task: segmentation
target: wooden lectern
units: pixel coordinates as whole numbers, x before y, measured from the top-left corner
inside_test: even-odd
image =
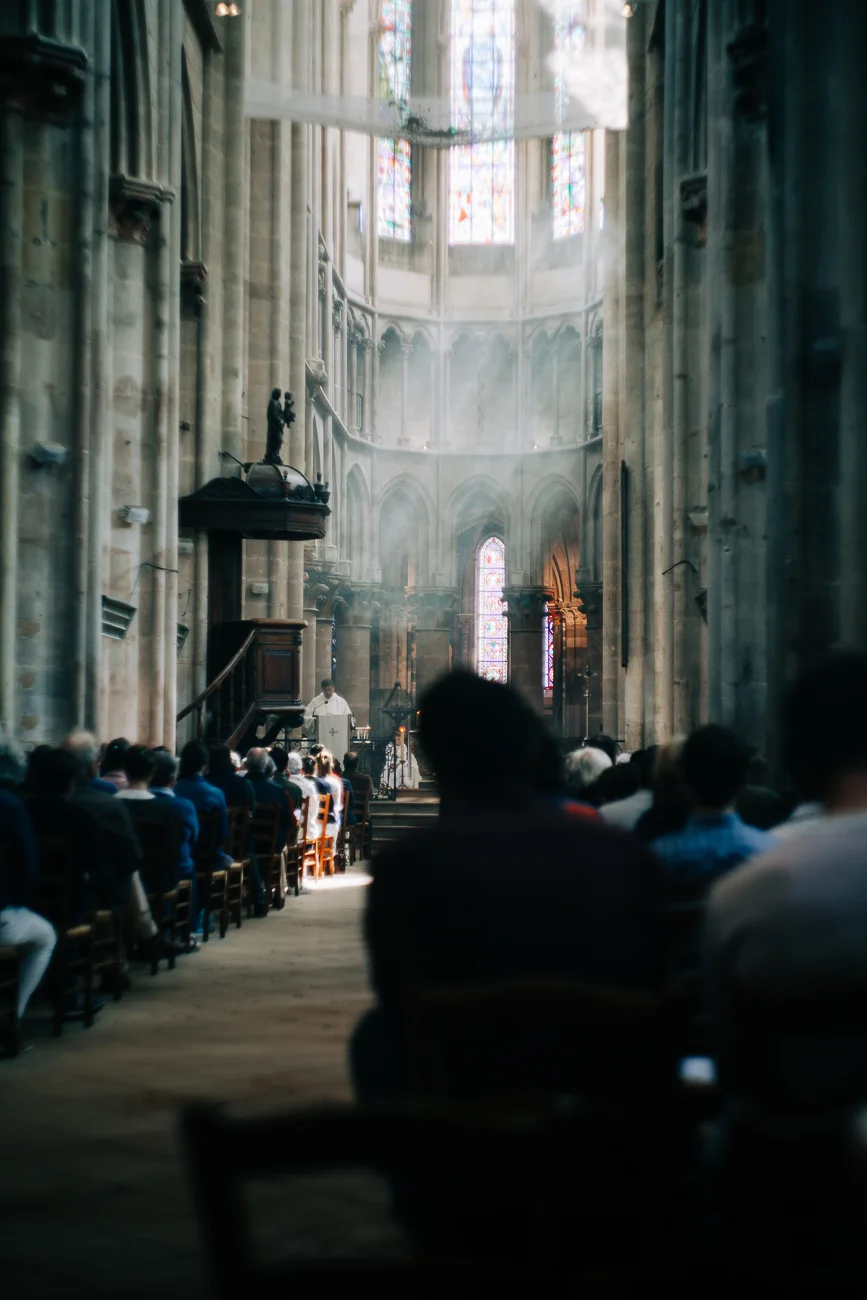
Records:
[[[315,716],[317,741],[342,763],[344,755],[350,748],[350,728],[351,720],[349,715],[324,714]]]

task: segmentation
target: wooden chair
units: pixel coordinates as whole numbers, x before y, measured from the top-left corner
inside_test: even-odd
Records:
[[[355,864],[357,856],[366,861],[371,856],[370,790],[364,794],[363,802],[359,805],[356,795],[356,823],[347,828],[347,832],[350,864]]]
[[[76,914],[76,884],[73,868],[73,845],[67,838],[38,836],[37,843],[39,866],[39,883],[33,909],[52,923],[57,935],[57,941],[45,981],[53,1004],[53,1035],[62,1035],[67,995],[70,990],[70,977],[80,977],[83,983],[84,1011],[83,1022],[85,1029],[93,1025],[94,929],[92,924],[78,921]]]
[[[181,911],[182,918],[188,926],[190,917],[189,881],[177,881],[179,851],[182,831],[180,825],[156,823],[136,815],[134,802],[130,801],[128,805],[142,855],[140,873],[155,924],[171,945],[168,960],[169,970],[175,969],[175,954],[173,950],[178,934],[179,898],[183,909],[185,893],[186,914]],[[159,957],[155,952],[151,962],[151,973],[156,974],[159,967]]]
[[[297,846],[300,857],[300,877],[303,882],[305,872],[315,878],[316,871],[318,833],[312,837],[308,834],[310,795],[303,800],[299,826]]]
[[[331,806],[332,795],[319,795],[319,811],[317,821],[318,833],[316,843],[316,865],[315,874],[318,879],[324,874],[334,875],[335,870],[334,855],[334,839],[328,836],[328,818]]]
[[[227,885],[226,902],[229,919],[234,918],[236,928],[241,928],[246,890],[250,851],[249,840],[250,812],[248,807],[241,806],[228,809],[229,819],[228,852],[233,861],[227,870]]]
[[[256,857],[265,891],[266,907],[281,910],[285,905],[285,897],[283,892],[282,851],[279,847],[282,807],[277,804],[260,804],[253,813],[250,824],[252,850]]]
[[[198,891],[198,903],[204,914],[202,942],[208,942],[211,916],[216,915],[219,920],[219,935],[221,939],[227,934],[229,920],[228,891],[229,869],[218,864],[221,860],[219,856],[223,840],[220,827],[221,818],[218,809],[199,814],[199,835],[193,852]]]
[[[18,1055],[20,1042],[19,1030],[18,1009],[20,981],[21,947],[16,945],[1,945],[0,950],[0,1024],[5,1023],[5,1033],[1,1039],[8,1055],[13,1057]]]
[[[548,1226],[568,1177],[574,1182],[576,1172],[557,1160],[557,1128],[535,1121],[518,1122],[432,1106],[407,1103],[379,1107],[358,1108],[344,1105],[268,1117],[230,1118],[215,1108],[197,1106],[186,1109],[182,1121],[212,1295],[221,1300],[250,1295],[260,1300],[310,1300],[314,1297],[375,1296],[380,1300],[440,1300],[445,1295],[491,1295],[516,1289],[532,1295],[568,1280],[558,1271],[565,1260],[574,1269],[576,1250],[556,1261]],[[421,1231],[413,1231],[414,1250],[345,1258],[331,1251],[319,1258],[303,1257],[265,1264],[254,1257],[252,1213],[246,1183],[267,1181],[277,1217],[291,1217],[296,1192],[288,1178],[361,1169],[373,1172],[399,1185],[409,1173],[422,1176],[427,1194],[420,1210],[424,1220]],[[506,1184],[512,1189],[515,1218],[501,1224],[501,1235],[509,1241],[511,1256],[454,1257],[444,1225],[450,1215],[452,1192],[468,1171],[486,1188]],[[602,1293],[583,1288],[581,1294],[592,1300]],[[609,1277],[606,1297],[626,1295],[611,1289]]]
[[[108,976],[108,983],[115,1001],[119,1001],[122,995],[125,960],[125,950],[122,918],[109,909],[98,909],[92,913],[90,918],[93,929],[93,965],[94,975]]]
[[[287,846],[286,855],[286,869],[287,883],[292,885],[296,897],[300,894],[308,848],[307,829],[310,796],[305,796],[295,813],[297,826],[295,841],[291,846]]]

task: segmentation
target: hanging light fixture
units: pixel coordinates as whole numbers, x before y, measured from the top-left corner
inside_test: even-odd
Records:
[[[224,2],[224,0],[220,0],[215,9],[215,17],[235,17],[240,16],[241,12],[239,5],[233,2],[229,3]]]

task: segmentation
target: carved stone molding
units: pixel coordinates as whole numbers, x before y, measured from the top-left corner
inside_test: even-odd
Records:
[[[152,224],[159,219],[163,203],[174,201],[174,191],[156,183],[116,173],[109,181],[109,233],[115,238],[141,244],[148,244]]]
[[[429,588],[413,587],[406,590],[406,609],[416,629],[451,629],[459,596],[458,588]]]
[[[318,394],[325,389],[327,382],[327,373],[324,361],[319,358],[308,358],[306,364],[307,393],[311,399],[315,399]]]
[[[315,608],[319,617],[325,619],[334,617],[337,611],[345,602],[344,591],[348,585],[344,577],[335,573],[330,568],[310,567],[305,572],[304,601],[306,607]]]
[[[208,276],[207,269],[203,261],[188,261],[181,262],[181,307],[184,314],[189,317],[196,318],[200,316],[206,300],[205,290]]]
[[[524,632],[541,631],[542,627],[546,604],[554,598],[554,592],[551,588],[539,586],[513,587],[506,586],[503,591],[503,599],[506,605],[505,612],[512,632]]]
[[[350,584],[340,588],[336,616],[340,624],[351,626],[371,626],[379,615],[382,603],[380,590],[371,584]]]
[[[748,121],[759,122],[767,118],[768,104],[767,29],[763,23],[753,22],[741,28],[726,49],[732,64],[735,82],[735,102],[738,109]]]
[[[579,572],[577,587],[575,594],[586,618],[588,628],[592,630],[602,625],[603,596],[603,583],[583,579]]]
[[[79,47],[70,46],[35,33],[17,36],[4,36],[0,44],[0,104],[5,111],[19,111],[26,117],[64,127],[70,124],[81,100],[88,60],[85,51]]]

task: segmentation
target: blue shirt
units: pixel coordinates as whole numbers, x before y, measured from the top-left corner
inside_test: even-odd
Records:
[[[102,792],[113,796],[118,792],[118,788],[115,784],[97,776],[90,779],[89,784],[94,788]]]
[[[713,815],[693,815],[682,831],[663,836],[653,841],[650,847],[663,864],[669,882],[686,884],[706,880],[708,884],[751,857],[770,850],[777,844],[776,836],[746,825],[735,812],[727,812]]]
[[[198,814],[204,814],[217,810],[220,814],[220,830],[223,840],[228,836],[228,817],[226,799],[222,791],[207,781],[202,774],[177,780],[174,788],[175,796],[190,801],[195,807]]]
[[[175,808],[180,813],[184,828],[184,832],[179,855],[179,867],[181,874],[192,875],[194,871],[194,862],[192,850],[198,838],[199,832],[199,824],[195,805],[188,798],[177,796],[173,788],[161,788],[151,787],[152,793],[157,797],[173,799]]]

